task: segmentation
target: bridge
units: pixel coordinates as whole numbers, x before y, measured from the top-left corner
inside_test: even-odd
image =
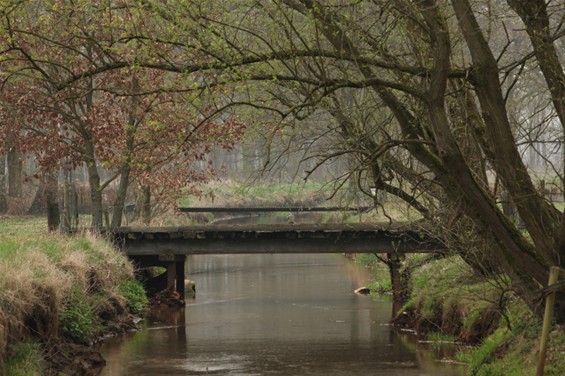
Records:
[[[402,224],[398,224],[393,227],[389,224],[337,224],[319,225],[311,224],[289,225],[217,225],[174,227],[138,228],[132,227],[119,229],[113,235],[128,256],[162,255],[219,254],[287,253],[419,253],[436,252],[442,245],[419,232],[411,229]]]
[[[121,228],[113,233],[115,241],[129,257],[141,267],[152,266],[162,266],[167,268],[167,286],[176,289],[180,294],[184,294],[184,263],[187,255],[198,254],[209,254],[320,253],[385,253],[389,255],[399,255],[407,253],[433,253],[443,251],[445,247],[437,241],[412,228],[410,223],[361,223],[345,224],[333,224],[233,225],[218,225],[171,227],[127,227]]]

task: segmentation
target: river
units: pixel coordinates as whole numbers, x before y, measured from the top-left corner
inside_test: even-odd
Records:
[[[403,375],[430,375],[459,376],[464,374],[456,366],[437,361],[439,350],[417,342],[411,335],[399,333],[386,324],[391,318],[392,304],[387,297],[355,295],[352,290],[365,284],[369,278],[367,271],[340,255],[265,255],[191,256],[188,260],[188,277],[196,281],[196,298],[188,300],[185,308],[165,309],[147,318],[139,332],[106,341],[101,350],[108,363],[101,374],[107,376],[136,375]]]

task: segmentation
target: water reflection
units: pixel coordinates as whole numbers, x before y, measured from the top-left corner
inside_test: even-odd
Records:
[[[127,338],[115,339],[105,345],[103,351],[108,363],[102,375],[190,375],[211,374],[234,375],[439,375],[453,376],[462,374],[453,368],[426,358],[407,337],[399,335],[387,325],[391,312],[391,302],[371,296],[360,296],[353,293],[355,288],[366,283],[369,277],[365,271],[354,266],[339,255],[230,255],[226,256],[193,256],[189,261],[189,277],[197,282],[197,296],[183,309],[165,309],[149,317],[143,330]]]

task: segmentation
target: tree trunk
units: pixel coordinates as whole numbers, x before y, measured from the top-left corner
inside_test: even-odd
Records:
[[[100,183],[100,178],[94,153],[94,146],[91,140],[85,140],[86,143],[85,148],[86,160],[88,175],[90,193],[91,203],[91,226],[95,231],[100,230],[103,226],[103,217],[102,194]]]
[[[560,121],[563,132],[565,133],[565,73],[559,59],[552,35],[550,35],[550,27],[549,16],[547,12],[547,3],[543,0],[507,0],[508,4],[513,8],[520,17],[524,23],[535,53],[536,59],[550,92],[555,110]],[[554,250],[553,264],[560,267],[564,266],[565,261],[565,212],[561,215],[559,232],[558,247]],[[565,292],[558,292],[556,301],[555,310],[556,320],[561,323],[565,322]],[[565,152],[563,155],[563,169],[565,169]]]
[[[122,223],[122,219],[123,215],[127,192],[129,184],[129,178],[131,169],[129,164],[127,161],[122,167],[120,175],[120,180],[117,195],[113,208],[111,226],[110,224],[111,229],[116,229],[120,227]]]
[[[58,187],[58,171],[54,170],[49,172],[46,176],[47,183],[46,188],[45,195],[47,211],[48,227],[49,231],[53,232],[57,230],[60,224],[60,210],[58,196],[59,196]]]
[[[129,185],[129,179],[131,171],[132,156],[134,152],[134,145],[136,129],[139,122],[137,118],[137,113],[139,109],[140,105],[137,98],[134,94],[131,98],[131,107],[129,111],[129,117],[126,129],[126,140],[124,160],[121,167],[120,176],[120,181],[116,199],[114,205],[111,226],[110,224],[111,229],[116,229],[121,226],[127,192]],[[132,84],[131,89],[133,94],[138,93],[140,88],[138,79],[136,73],[132,77]]]
[[[21,153],[13,150],[7,152],[8,179],[8,196],[15,198],[22,198],[23,194],[23,190],[22,171],[23,168],[22,163]]]
[[[151,221],[151,190],[149,186],[143,186],[142,191],[142,205],[141,210],[142,220],[143,224],[149,226]]]
[[[453,0],[453,5],[462,31],[472,56],[474,66],[473,75],[474,85],[481,107],[487,130],[487,137],[494,153],[493,166],[510,194],[526,227],[536,246],[536,252],[547,266],[557,259],[556,254],[557,244],[553,235],[558,231],[557,225],[559,214],[555,209],[549,206],[541,196],[534,185],[516,147],[506,109],[501,87],[498,78],[498,68],[497,63],[484,37],[467,0]],[[547,273],[543,280],[547,280]]]
[[[6,156],[4,155],[0,155],[0,214],[4,213],[6,212],[8,208],[7,203],[6,180],[6,168],[5,170],[6,162]]]
[[[386,263],[389,269],[389,274],[391,279],[391,283],[393,292],[393,301],[398,302],[403,304],[407,303],[409,290],[408,286],[409,274],[407,279],[401,272],[402,262],[398,255],[387,253]]]
[[[536,282],[543,284],[547,278],[547,271],[538,250],[546,254],[552,243],[551,238],[537,242],[534,250],[512,224],[506,219],[488,196],[476,183],[462,157],[455,141],[452,137],[443,105],[444,86],[446,70],[449,54],[442,45],[448,43],[439,39],[434,45],[434,69],[430,80],[431,84],[429,107],[431,118],[438,149],[445,166],[459,187],[458,191],[448,190],[454,201],[459,196],[465,200],[471,210],[470,215],[485,234],[492,233],[494,242],[500,245],[500,252],[496,255],[511,279],[517,291],[533,311],[539,311],[535,301]],[[521,212],[525,214],[526,225],[539,235],[538,231],[549,231],[540,229],[540,223],[551,223],[551,215],[545,210],[534,207],[537,193],[517,152],[507,116],[497,74],[496,62],[473,16],[470,6],[466,0],[453,0],[453,5],[462,30],[470,49],[478,76],[476,89],[481,105],[491,144],[496,144],[495,153],[495,166],[513,197],[517,197],[517,191],[529,198],[516,204]],[[441,36],[441,28],[433,29],[434,22],[429,15],[426,22],[431,26],[433,34]],[[536,211],[540,218],[533,218]],[[430,10],[422,13],[434,12]]]

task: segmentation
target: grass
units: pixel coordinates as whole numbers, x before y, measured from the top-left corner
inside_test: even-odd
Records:
[[[24,217],[10,218],[0,217],[0,236],[14,236],[18,237],[25,233],[26,236],[35,235],[44,235],[48,233],[47,221],[46,217],[26,216]]]
[[[472,375],[487,376],[528,376],[536,373],[537,359],[540,346],[539,341],[541,329],[541,322],[532,315],[525,305],[518,300],[514,300],[508,307],[508,313],[511,323],[511,329],[506,326],[501,326],[491,335],[482,342],[479,347],[461,349],[457,355],[458,360],[468,363],[468,367]],[[545,367],[545,376],[556,376],[565,374],[565,327],[554,326],[550,335],[548,354]]]
[[[399,318],[410,317],[408,322],[431,342],[462,342],[479,339],[479,344],[474,347],[466,347],[455,346],[458,350],[454,360],[468,364],[466,374],[484,376],[525,376],[535,374],[541,328],[541,323],[518,297],[508,294],[507,280],[502,276],[493,281],[477,277],[466,263],[459,257],[455,256],[425,262],[429,255],[411,255],[404,260],[403,269],[412,270],[409,283],[410,299],[401,310]],[[553,327],[545,370],[546,375],[565,375],[565,327]],[[385,292],[390,280],[385,265],[374,255],[356,255],[356,261],[374,270],[375,280],[368,285],[374,291],[381,289]],[[487,336],[479,335],[481,330],[487,331]],[[496,304],[503,300],[507,302],[502,305]],[[493,311],[501,313],[492,315]]]
[[[213,181],[199,187],[203,193],[199,196],[187,194],[177,201],[179,206],[228,207],[250,207],[335,206],[347,207],[366,206],[373,207],[372,198],[361,195],[354,197],[347,189],[343,189],[334,195],[333,187],[326,184],[315,182],[308,182],[300,184],[273,184],[259,183],[251,185],[226,180],[224,181]],[[342,213],[329,213],[325,212],[312,214],[312,222],[323,224],[333,222],[344,223],[400,221],[407,221],[421,219],[420,215],[404,203],[397,201],[387,201],[377,208],[365,213],[346,212]],[[46,217],[25,216],[23,217],[0,217],[0,237],[28,237],[33,236],[40,237],[48,234]],[[153,226],[178,226],[212,222],[216,219],[212,213],[180,214],[167,211],[151,221]],[[270,213],[261,220],[270,223],[277,223],[286,217],[288,213]],[[87,228],[90,221],[89,215],[81,215],[79,219],[79,225]],[[127,223],[127,225],[141,225],[138,223]]]
[[[520,299],[505,292],[508,287],[504,278],[499,278],[495,281],[476,277],[465,263],[457,256],[428,262],[415,269],[410,278],[411,299],[400,312],[414,310],[414,317],[423,322],[432,323],[421,327],[426,331],[426,338],[431,341],[464,341],[481,330],[487,331],[487,337],[479,336],[479,344],[475,347],[461,347],[456,356],[457,361],[467,363],[468,374],[484,376],[523,376],[535,374],[541,324]],[[565,328],[556,326],[552,330],[545,375],[565,375]],[[412,267],[422,262],[416,258],[410,258],[406,263],[412,263]],[[506,296],[506,304],[498,306],[501,296]],[[501,314],[493,316],[493,311]]]
[[[241,206],[259,207],[262,206],[290,206],[300,202],[325,201],[325,197],[329,196],[331,193],[324,189],[323,184],[310,182],[302,184],[256,184],[250,185],[236,182],[229,180],[224,181],[212,181],[198,188],[204,193],[199,197],[192,195],[188,195],[178,200],[179,206]]]
[[[328,206],[351,207],[364,206],[373,207],[374,204],[371,197],[360,195],[356,198],[345,188],[334,195],[333,188],[324,183],[308,182],[301,184],[259,184],[247,185],[227,180],[211,182],[201,187],[203,194],[199,197],[192,195],[188,195],[178,200],[179,206],[226,207],[297,207]],[[376,209],[363,213],[348,212],[312,213],[308,221],[319,223],[335,223],[399,221],[407,221],[421,219],[420,215],[405,204],[398,201],[388,201]],[[170,226],[212,222],[214,218],[212,214],[204,213],[176,216],[169,213],[155,220],[156,225]],[[262,218],[263,222],[276,223],[280,222],[279,216],[286,217],[288,213],[270,213]]]
[[[79,343],[88,343],[104,329],[102,316],[107,317],[109,310],[125,311],[125,302],[130,300],[124,298],[120,286],[133,285],[133,268],[130,262],[103,239],[89,234],[73,237],[65,237],[53,234],[40,236],[21,233],[17,235],[0,236],[0,374],[3,374],[2,361],[11,355],[5,363],[6,367],[19,367],[10,364],[27,364],[31,362],[22,358],[21,354],[28,346],[18,347],[20,343],[26,343],[31,338],[39,338],[46,343],[46,339],[56,337]],[[143,302],[138,300],[131,311],[140,312]],[[11,371],[7,374],[19,374],[32,375],[36,373],[16,373],[20,371]],[[142,291],[136,290],[135,297],[142,296]],[[114,306],[120,302],[124,302],[123,308]],[[107,303],[113,296],[113,303]]]
[[[12,355],[6,363],[5,370],[5,375],[16,376],[40,376],[45,366],[45,362],[43,356],[43,351],[41,345],[37,342],[22,342],[13,346],[12,351]]]

